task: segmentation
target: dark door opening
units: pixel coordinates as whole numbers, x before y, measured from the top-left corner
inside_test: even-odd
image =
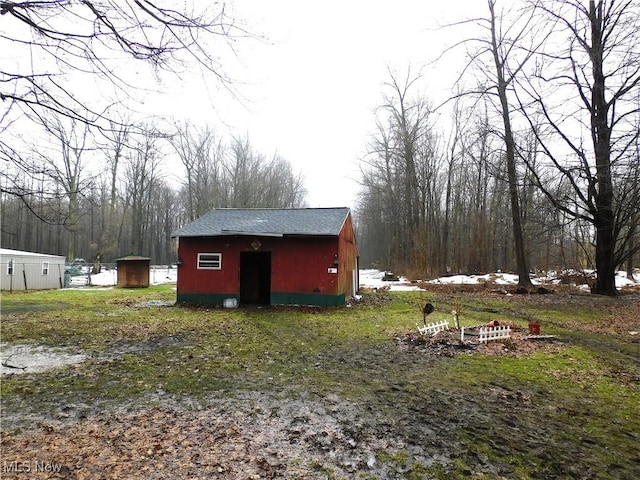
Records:
[[[240,304],[257,304],[270,305],[271,281],[271,252],[240,252]]]

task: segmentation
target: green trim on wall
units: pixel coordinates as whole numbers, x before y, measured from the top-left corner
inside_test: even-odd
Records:
[[[206,305],[223,305],[224,300],[228,298],[236,298],[239,302],[239,295],[235,294],[219,294],[209,293],[203,294],[177,293],[177,303],[179,304],[183,303],[187,304]]]
[[[271,292],[271,305],[301,305],[324,306],[343,306],[346,302],[344,294],[334,295],[311,293],[298,293],[276,292]]]
[[[344,294],[334,295],[311,293],[300,293],[272,292],[270,296],[270,301],[272,305],[300,305],[323,306],[343,306],[346,302]],[[193,294],[187,293],[177,293],[177,304],[216,305],[223,305],[224,300],[230,298],[234,298],[240,301],[238,294],[226,294],[204,293]]]

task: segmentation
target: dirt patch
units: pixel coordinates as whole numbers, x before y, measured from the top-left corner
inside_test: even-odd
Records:
[[[566,322],[566,326],[572,329],[608,335],[613,334],[627,336],[636,342],[640,343],[640,300],[629,299],[614,307],[609,306],[605,306],[603,312],[604,317],[602,322],[594,323],[587,323],[570,320]]]
[[[379,289],[362,289],[365,294],[360,296],[357,300],[352,299],[350,302],[350,305],[360,305],[372,307],[377,307],[382,306],[391,302],[393,298],[389,291],[383,288]]]
[[[172,307],[175,305],[175,301],[171,300],[170,301],[162,300],[148,300],[132,304],[131,306],[135,308],[156,307]]]
[[[461,340],[461,330],[451,329],[442,331],[433,336],[426,334],[421,334],[415,330],[400,333],[394,337],[395,343],[402,349],[417,351],[426,355],[450,357],[461,354],[475,354],[513,356],[518,357],[525,356],[541,351],[548,353],[554,353],[560,351],[566,344],[556,336],[531,336],[527,330],[511,325],[511,337],[504,340],[497,340],[480,343],[467,333],[465,341]]]
[[[249,392],[230,398],[210,398],[205,401],[164,398],[160,407],[137,408],[132,412],[122,411],[109,415],[95,415],[78,422],[60,421],[43,424],[28,435],[17,433],[2,433],[3,456],[9,462],[31,459],[31,466],[49,459],[61,478],[87,479],[92,478],[132,478],[159,479],[168,477],[197,479],[318,478],[353,478],[364,473],[376,478],[392,478],[407,468],[379,461],[407,448],[407,444],[401,438],[379,434],[362,420],[361,408],[332,394],[320,402],[305,398],[282,398],[282,394],[270,394]],[[445,456],[441,453],[430,455],[413,446],[412,451],[426,464],[444,460]],[[156,400],[152,397],[143,402],[153,404]],[[2,478],[14,478],[6,471]]]
[[[16,314],[37,312],[52,311],[60,310],[68,307],[68,304],[61,302],[40,302],[31,300],[27,302],[15,303],[10,303],[4,302],[2,306],[2,312],[3,316],[7,316],[9,314]],[[6,293],[2,291],[2,295],[6,295]]]
[[[175,301],[161,300],[150,300],[144,296],[137,296],[139,297],[120,298],[112,299],[106,302],[107,304],[112,305],[122,305],[134,308],[161,307],[171,307],[175,305]]]

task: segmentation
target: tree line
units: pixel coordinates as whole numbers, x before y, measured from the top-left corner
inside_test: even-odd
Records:
[[[378,125],[362,167],[362,195],[358,215],[358,231],[363,263],[404,272],[414,277],[429,277],[451,272],[485,272],[503,270],[518,272],[521,287],[531,287],[530,271],[571,268],[598,272],[591,291],[615,296],[615,269],[625,266],[630,274],[640,247],[638,220],[640,207],[640,57],[637,47],[640,40],[634,23],[640,12],[633,2],[593,1],[523,2],[498,11],[496,0],[487,0],[487,16],[460,24],[465,28],[474,28],[474,34],[458,45],[468,62],[457,84],[449,119],[442,123],[442,109],[434,108],[419,88],[420,76],[390,74],[385,99],[378,112]]]
[[[634,27],[640,8],[634,1],[578,0],[503,2],[487,0],[486,16],[449,26],[462,29],[460,42],[442,54],[466,60],[450,99],[436,106],[423,91],[425,80],[420,74],[389,74],[366,157],[362,159],[361,190],[355,216],[362,265],[397,270],[418,278],[456,272],[515,271],[522,287],[529,287],[532,269],[596,269],[593,292],[615,296],[615,270],[623,265],[631,272],[640,248],[638,221],[640,209],[640,32]],[[233,92],[233,84],[215,53],[251,36],[219,3],[205,8],[186,2],[183,12],[155,2],[96,2],[4,2],[0,8],[8,33],[0,38],[4,51],[16,51],[16,62],[3,62],[0,98],[7,108],[0,118],[0,193],[3,247],[109,260],[131,252],[150,255],[155,263],[169,263],[173,257],[172,230],[215,207],[296,207],[305,205],[304,181],[285,159],[256,152],[247,138],[221,138],[211,127],[186,124],[159,129],[160,119],[134,120],[137,79],[124,65],[144,64],[152,76],[179,74],[192,62],[225,90]],[[77,82],[99,82],[105,98],[81,95]],[[33,62],[18,61],[26,50]]]
[[[49,139],[48,143],[39,142],[22,166],[5,175],[5,183],[11,185],[0,195],[0,206],[3,216],[1,236],[2,247],[64,255],[70,261],[78,256],[92,262],[98,257],[104,262],[111,262],[117,257],[132,253],[150,256],[153,262],[167,264],[175,261],[175,241],[170,237],[173,231],[214,208],[295,207],[305,206],[306,192],[302,175],[294,170],[289,162],[276,154],[270,157],[256,151],[247,137],[220,138],[210,127],[198,128],[188,124],[177,126],[173,133],[160,132],[149,126],[139,128],[122,121],[97,139],[87,124],[65,117],[48,117],[44,126]]]
[[[53,2],[1,2],[3,33],[0,46],[7,54],[0,66],[0,99],[5,110],[0,114],[0,172],[1,246],[64,255],[70,260],[80,256],[92,260],[99,255],[105,262],[132,252],[151,256],[153,262],[167,263],[176,259],[170,232],[213,207],[303,206],[306,194],[301,176],[284,158],[255,151],[248,138],[223,138],[208,127],[195,127],[187,124],[165,127],[166,119],[148,117],[142,111],[145,95],[168,79],[175,81],[198,72],[209,88],[238,96],[228,62],[237,57],[237,42],[257,38],[234,17],[228,5],[187,1],[178,6],[163,1],[123,1],[97,0],[88,3],[65,0]]]

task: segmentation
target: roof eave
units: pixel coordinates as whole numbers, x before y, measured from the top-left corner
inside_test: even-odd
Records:
[[[250,236],[273,237],[282,237],[286,234],[281,233],[265,232],[256,232],[242,231],[226,230],[222,230],[220,234],[212,235],[210,236],[224,236],[229,235]]]

